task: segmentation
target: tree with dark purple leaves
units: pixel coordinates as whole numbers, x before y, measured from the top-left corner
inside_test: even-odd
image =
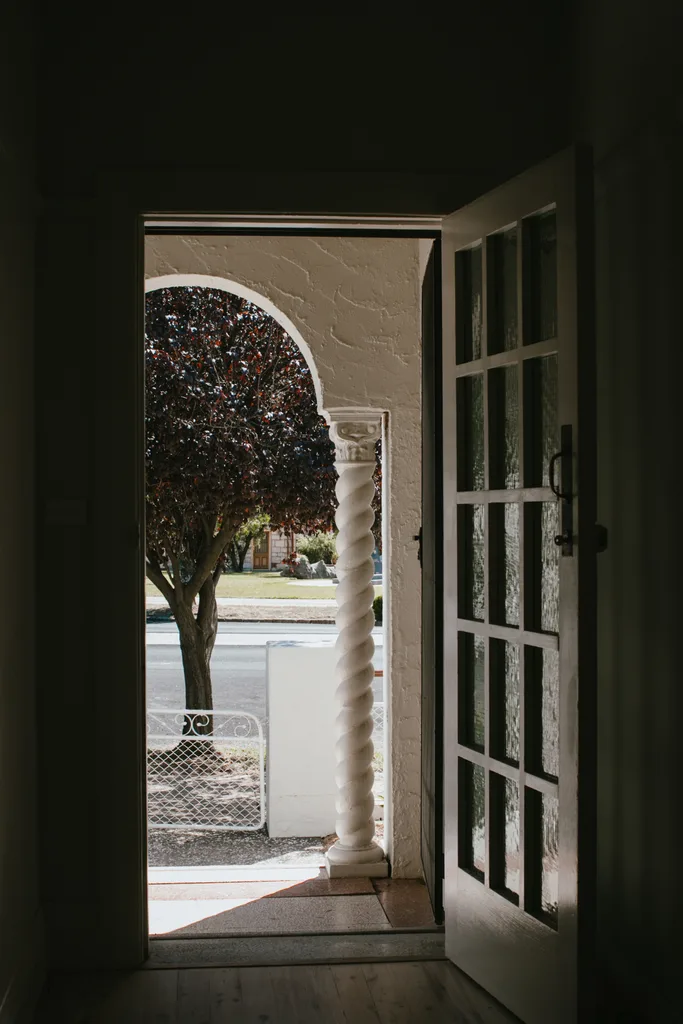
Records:
[[[180,287],[147,292],[145,331],[146,392],[146,575],[166,598],[179,630],[188,709],[213,709],[210,663],[217,630],[216,586],[227,565],[227,552],[241,526],[257,513],[270,516],[270,528],[302,533],[333,527],[335,504],[334,450],[325,421],[318,413],[312,375],[297,345],[271,316],[241,297],[212,288]]]

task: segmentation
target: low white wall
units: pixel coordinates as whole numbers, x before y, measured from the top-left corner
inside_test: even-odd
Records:
[[[325,836],[335,831],[335,776],[334,726],[336,713],[335,694],[335,641],[301,642],[282,641],[267,643],[266,665],[267,715],[268,719],[266,788],[267,796],[267,823],[269,836]]]
[[[274,837],[287,836],[319,837],[334,833],[336,816],[335,751],[335,721],[337,712],[335,671],[336,657],[334,641],[270,641],[266,646],[267,753],[266,770],[266,816],[269,835]],[[381,750],[386,764],[385,736],[384,732],[373,736],[376,750]],[[386,806],[380,797],[374,812],[376,820],[384,818]],[[380,651],[384,643],[377,636],[375,642]]]

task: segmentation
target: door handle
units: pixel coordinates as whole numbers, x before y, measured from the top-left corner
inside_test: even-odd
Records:
[[[560,526],[561,532],[554,537],[554,543],[561,548],[562,556],[571,556],[573,552],[573,458],[572,429],[571,425],[562,425],[560,432],[560,450],[553,455],[550,460],[548,470],[549,487],[560,503]],[[556,468],[559,462],[560,468],[560,480],[558,485],[556,479]]]
[[[557,484],[555,480],[555,466],[567,455],[570,459],[572,454],[571,449],[567,451],[563,448],[552,456],[549,463],[549,485],[551,490],[558,500],[571,501],[572,497],[571,492],[565,493]]]
[[[555,469],[557,462],[563,457],[563,452],[559,451],[552,456],[549,463],[549,486],[555,496],[559,499],[562,497],[561,493],[555,482]]]

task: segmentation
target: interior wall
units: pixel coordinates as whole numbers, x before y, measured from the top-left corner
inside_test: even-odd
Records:
[[[390,814],[386,820],[388,851],[395,877],[421,877],[420,830],[420,573],[415,541],[421,518],[420,397],[421,393],[419,240],[403,239],[149,235],[146,240],[145,275],[147,279],[176,274],[215,275],[251,289],[272,302],[293,323],[311,352],[321,391],[321,410],[348,407],[369,407],[390,413],[383,455],[384,509],[388,524],[388,545],[384,552],[386,617],[385,656],[389,700],[388,717],[392,758]]]
[[[680,53],[683,19],[675,6],[660,2],[623,5],[616,0],[583,3],[577,27],[577,134],[593,143],[596,162],[597,352],[598,396],[598,520],[609,529],[609,548],[599,556],[598,599],[599,716],[598,865],[598,974],[602,987],[599,1020],[629,1023],[670,1021],[680,1013],[680,992],[673,989],[681,970],[673,958],[681,912],[680,847],[675,838],[680,820],[680,770],[681,672],[678,628],[681,593],[680,506],[674,497],[680,470],[681,305],[683,214],[683,100]]]
[[[11,3],[3,7],[3,27],[0,37],[0,482],[0,560],[4,582],[0,594],[0,1023],[21,1021],[21,1007],[38,991],[43,956],[36,843],[36,773],[34,647],[34,497],[33,348],[34,236],[37,207],[35,149],[35,85],[30,13],[26,4]]]
[[[79,2],[60,9],[46,5],[42,14],[42,53],[43,89],[40,127],[43,180],[46,195],[77,200],[94,192],[96,171],[106,168],[244,171],[251,175],[276,167],[279,174],[364,171],[384,175],[383,191],[393,190],[386,173],[441,174],[446,213],[492,185],[566,144],[569,11],[563,3],[550,6],[542,0],[490,0],[486,3],[414,10],[409,18],[386,16],[386,11],[367,6],[362,12],[270,11],[266,20],[237,5],[213,9],[207,20],[167,8],[161,18],[155,4],[139,2],[133,19],[112,15],[104,31]]]

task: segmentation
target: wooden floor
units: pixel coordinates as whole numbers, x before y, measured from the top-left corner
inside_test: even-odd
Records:
[[[406,962],[280,967],[251,967],[144,970],[123,974],[62,975],[52,979],[39,1005],[34,1024],[314,1024],[463,1024],[519,1024],[516,1020],[447,961]]]

